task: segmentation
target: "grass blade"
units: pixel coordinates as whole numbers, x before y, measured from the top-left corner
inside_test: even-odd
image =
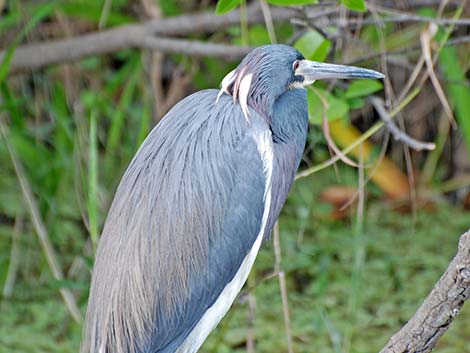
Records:
[[[26,176],[22,165],[18,159],[14,150],[9,141],[8,134],[8,130],[1,116],[0,118],[0,133],[6,145],[20,185],[24,201],[27,207],[32,223],[37,234],[46,259],[54,278],[58,280],[63,280],[64,276],[56,254],[49,237],[46,227],[42,218],[30,184]],[[61,287],[60,292],[69,311],[77,323],[81,323],[82,319],[80,311],[73,295],[68,289],[62,288]]]
[[[88,195],[87,206],[89,229],[90,234],[94,248],[95,250],[98,242],[99,228],[99,216],[98,193],[98,160],[96,114],[92,110],[90,118],[89,144],[88,163]]]

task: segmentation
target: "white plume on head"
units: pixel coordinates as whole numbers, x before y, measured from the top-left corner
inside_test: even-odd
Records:
[[[243,67],[239,73],[237,75],[236,79],[234,83],[233,90],[233,101],[235,104],[238,97],[239,89],[241,81],[244,76],[244,73],[246,69],[246,67]]]
[[[243,67],[237,74],[236,69],[228,73],[223,79],[221,83],[221,87],[216,99],[216,104],[224,92],[229,95],[231,94],[228,87],[233,84],[232,94],[234,103],[238,100],[240,104],[243,114],[249,123],[248,98],[253,76],[253,73],[245,74],[246,68],[247,67]]]
[[[248,103],[247,101],[253,75],[250,73],[243,77],[240,84],[239,89],[239,100],[242,111],[247,121],[249,122],[249,118]]]
[[[226,75],[223,79],[221,83],[221,87],[219,92],[217,96],[216,103],[217,103],[223,93],[230,94],[228,90],[228,88],[232,83],[235,79],[235,72],[236,70],[234,69]]]

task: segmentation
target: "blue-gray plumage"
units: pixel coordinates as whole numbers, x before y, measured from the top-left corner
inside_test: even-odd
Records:
[[[193,94],[175,105],[147,137],[122,178],[107,218],[96,255],[82,349],[82,353],[192,353],[197,351],[211,331],[226,313],[246,279],[262,242],[268,237],[290,190],[305,145],[308,119],[306,93],[302,86],[310,84],[317,78],[354,77],[380,77],[379,73],[369,70],[309,62],[296,49],[283,45],[270,45],[255,49],[223,80],[221,90],[206,90]]]

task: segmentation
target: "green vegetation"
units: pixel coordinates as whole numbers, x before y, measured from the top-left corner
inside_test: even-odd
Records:
[[[410,134],[419,139],[437,143],[433,152],[408,152],[400,141],[388,143],[381,120],[372,111],[366,97],[372,94],[384,95],[380,82],[360,81],[346,85],[318,82],[308,91],[311,128],[302,168],[314,173],[297,181],[280,218],[281,266],[286,275],[292,331],[295,352],[376,353],[416,310],[456,252],[458,238],[470,225],[468,193],[470,167],[458,161],[470,162],[468,149],[457,148],[463,140],[470,147],[469,79],[470,49],[467,43],[452,46],[452,41],[465,36],[468,26],[441,24],[432,44],[436,73],[457,120],[457,129],[452,130],[431,82],[424,80],[426,65],[419,68],[421,51],[420,35],[429,25],[422,21],[394,22],[392,9],[373,8],[384,22],[382,27],[367,21],[374,18],[362,0],[345,0],[333,5],[346,11],[345,20],[366,20],[362,25],[338,26],[339,13],[331,12],[328,24],[295,25],[274,22],[276,41],[297,46],[309,59],[367,66],[386,72],[385,91],[390,95],[389,116],[401,119]],[[154,83],[160,84],[171,107],[175,102],[168,98],[183,96],[200,89],[216,87],[237,62],[211,57],[198,58],[180,54],[166,54],[160,62],[150,51],[127,48],[111,54],[87,57],[69,65],[53,66],[15,76],[9,75],[15,51],[23,44],[57,39],[138,22],[153,15],[143,4],[161,11],[163,17],[202,11],[225,13],[252,5],[240,0],[211,2],[161,0],[159,9],[156,1],[103,0],[39,1],[0,1],[0,44],[5,51],[0,63],[0,303],[0,353],[34,353],[77,352],[82,328],[71,317],[60,290],[70,291],[82,314],[85,310],[94,251],[116,187],[132,156],[157,120],[163,105]],[[262,249],[247,287],[226,318],[204,345],[203,352],[243,352],[251,332],[255,336],[256,352],[287,352],[279,282],[273,274],[274,256],[271,242]],[[186,34],[185,39],[215,43],[259,45],[271,42],[266,23],[247,25],[241,15],[241,22],[216,31]],[[470,352],[470,305],[466,305],[436,349],[440,353]],[[361,163],[362,148],[368,148],[363,170],[339,163],[330,168],[330,143],[319,128],[325,118],[333,130],[341,121],[344,129],[330,134],[339,146],[361,145],[347,156]],[[393,199],[395,194],[411,195],[406,182],[402,192],[392,193],[387,190],[402,187],[395,175],[386,179],[392,169],[403,181],[413,174],[415,198]],[[449,4],[441,16],[456,20],[470,17],[470,8]],[[350,191],[337,206],[324,192],[337,185]],[[316,6],[312,0],[268,0],[270,4]],[[364,191],[343,211],[339,207],[350,199],[364,180],[371,178]],[[401,9],[412,15],[439,13],[436,8]],[[421,74],[408,88],[406,84],[416,66]],[[42,224],[47,238],[46,244],[36,236]],[[185,82],[167,95],[175,82]],[[51,270],[55,260],[62,275]],[[160,70],[161,80],[156,80],[153,69]],[[54,252],[47,252],[47,240]],[[382,127],[381,134],[371,135]],[[301,11],[298,20],[305,20]]]
[[[282,267],[286,274],[290,305],[295,352],[362,352],[377,352],[391,335],[412,315],[438,279],[455,253],[459,235],[468,228],[468,214],[441,202],[426,210],[420,210],[415,221],[412,216],[396,212],[378,200],[371,200],[366,207],[364,231],[358,236],[355,232],[355,220],[333,221],[330,217],[331,207],[320,200],[320,191],[328,186],[335,177],[333,171],[329,170],[298,181],[293,189],[280,221],[282,252]],[[32,234],[24,234],[21,249],[22,254],[30,254],[22,259],[22,273],[26,277],[16,284],[13,298],[2,305],[2,324],[0,330],[0,352],[22,353],[31,352],[76,352],[80,338],[80,327],[72,321],[57,291],[59,285],[78,289],[84,310],[88,279],[76,280],[66,283],[56,283],[46,269],[37,275],[29,261],[42,257]],[[274,261],[272,244],[267,244],[259,255],[252,276],[255,286],[250,292],[256,299],[254,329],[258,352],[286,352],[282,307],[277,278],[266,278],[272,273]],[[248,304],[245,291],[229,313],[204,346],[204,352],[243,352],[248,329]],[[470,307],[467,305],[437,348],[437,352],[467,352],[469,345]],[[354,182],[354,174],[341,169],[342,179],[346,175],[350,183]],[[76,240],[77,248],[86,246],[83,237]],[[363,258],[358,269],[354,266],[358,253]],[[2,228],[2,240],[7,238],[9,230]],[[2,248],[9,246],[3,240]]]

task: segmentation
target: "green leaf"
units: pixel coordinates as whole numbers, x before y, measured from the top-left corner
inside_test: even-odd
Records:
[[[219,0],[217,3],[215,13],[218,14],[223,14],[228,12],[240,5],[241,0]]]
[[[250,45],[257,46],[258,46],[271,43],[268,32],[265,26],[263,25],[255,25],[257,26],[253,26],[249,29],[248,36]]]
[[[341,3],[345,6],[350,9],[350,10],[363,12],[367,10],[364,0],[341,0]]]
[[[350,107],[350,109],[358,109],[363,107],[365,103],[364,99],[362,98],[355,98],[351,99],[348,99],[348,103]]]
[[[306,33],[299,38],[293,46],[298,50],[304,55],[306,59],[317,61],[323,61],[328,54],[329,50],[331,46],[331,42],[325,39],[321,34],[313,30]]]
[[[268,3],[279,6],[284,6],[299,5],[303,5],[316,3],[319,1],[317,0],[267,0]]]
[[[451,46],[442,48],[439,58],[439,66],[445,78],[447,93],[454,108],[456,118],[467,147],[470,148],[470,87],[465,85],[466,77],[463,66],[459,61],[459,57],[456,48]]]
[[[271,43],[268,32],[265,25],[254,25],[249,28],[248,33],[248,40],[251,46],[259,46]],[[233,34],[234,38],[232,44],[243,45],[241,34],[240,32]],[[224,70],[224,74],[226,73]]]
[[[326,39],[318,46],[318,47],[315,52],[312,56],[311,60],[323,62],[327,57],[330,51],[331,45],[331,41]]]
[[[347,89],[344,97],[350,99],[354,98],[363,97],[369,95],[382,89],[383,87],[382,83],[376,80],[362,79],[364,80],[358,80],[351,83]]]
[[[344,117],[349,111],[349,105],[345,100],[337,98],[327,91],[323,89],[319,88],[308,89],[308,105],[309,119],[310,123],[320,125],[322,121],[324,113],[326,117],[329,121]]]

